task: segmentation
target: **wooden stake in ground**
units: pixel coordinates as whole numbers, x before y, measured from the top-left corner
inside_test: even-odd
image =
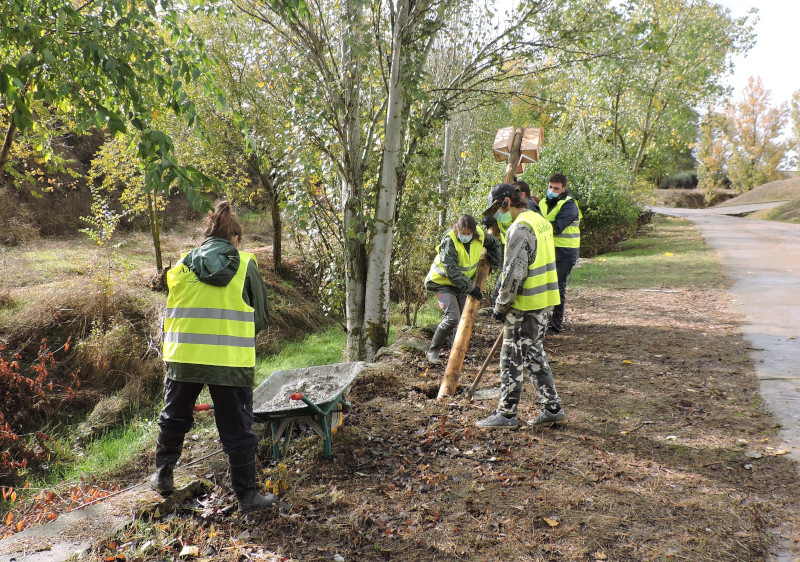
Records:
[[[453,396],[457,388],[459,379],[478,309],[480,304],[478,300],[468,295],[460,320],[438,395],[437,400],[441,400]],[[513,183],[515,174],[520,163],[520,149],[525,129],[520,128],[515,131],[508,156],[504,183]],[[482,292],[490,269],[485,248],[482,252],[475,280],[475,284]]]

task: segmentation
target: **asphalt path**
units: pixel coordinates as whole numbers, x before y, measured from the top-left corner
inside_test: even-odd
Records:
[[[742,333],[753,349],[751,355],[764,404],[781,424],[780,435],[790,456],[796,461],[796,467],[800,467],[800,225],[748,219],[738,215],[781,203],[775,203],[711,209],[685,209],[652,207],[653,211],[660,214],[687,218],[695,224],[709,247],[717,252],[727,273],[735,281],[729,292],[735,297],[736,310],[746,317]]]

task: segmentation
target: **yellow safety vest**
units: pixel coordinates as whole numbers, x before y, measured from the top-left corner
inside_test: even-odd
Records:
[[[561,233],[554,236],[554,243],[555,247],[576,248],[580,248],[580,231],[579,224],[582,214],[578,206],[579,216],[575,221],[563,229]],[[555,221],[557,215],[566,201],[573,200],[578,207],[577,199],[575,201],[571,196],[567,196],[564,200],[559,200],[550,212],[547,211],[546,199],[542,198],[539,203],[539,207],[542,214],[547,220],[551,222]]]
[[[225,288],[202,283],[182,260],[167,272],[167,282],[169,289],[164,326],[163,356],[165,361],[170,362],[232,367],[255,367],[255,324],[254,309],[243,300],[242,294],[249,262],[256,259],[252,254],[239,252],[240,261],[237,273]]]
[[[459,262],[459,269],[470,279],[474,278],[477,272],[478,264],[483,247],[485,236],[484,230],[480,226],[476,226],[476,231],[477,239],[473,238],[473,242],[479,242],[479,244],[473,243],[469,243],[469,253],[464,244],[458,240],[457,236],[454,229],[449,232],[449,236],[454,242],[458,252]],[[426,277],[426,281],[430,280],[439,285],[453,285],[452,281],[446,276],[446,272],[441,261],[439,254],[440,245],[436,247],[437,254]]]
[[[512,306],[517,309],[523,311],[536,310],[561,304],[558,288],[558,280],[555,261],[555,250],[553,240],[552,225],[539,214],[532,211],[524,211],[518,215],[515,222],[521,222],[528,226],[534,234],[537,240],[537,251],[535,261],[528,268],[528,275],[523,284],[522,290],[518,294]]]

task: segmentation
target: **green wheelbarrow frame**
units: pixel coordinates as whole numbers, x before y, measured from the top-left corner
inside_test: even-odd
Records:
[[[281,457],[282,442],[284,453],[288,446],[295,422],[304,422],[318,435],[323,439],[324,458],[329,459],[332,455],[332,432],[331,421],[337,411],[348,412],[352,406],[345,396],[352,383],[365,366],[365,362],[350,362],[287,370],[276,371],[254,390],[254,421],[270,424],[272,436],[273,459],[277,462]],[[336,388],[324,393],[314,392],[301,392],[302,388],[322,376],[336,376]],[[267,403],[274,405],[277,401],[279,405],[277,409],[268,409],[263,406]]]

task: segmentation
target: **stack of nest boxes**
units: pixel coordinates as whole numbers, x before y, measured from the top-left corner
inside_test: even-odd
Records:
[[[521,175],[528,163],[535,162],[539,160],[541,146],[543,139],[543,128],[521,128],[522,138],[520,149],[520,157],[516,167],[516,173]],[[516,131],[514,127],[507,127],[498,130],[493,145],[493,153],[496,161],[500,161],[507,162],[511,152]]]

